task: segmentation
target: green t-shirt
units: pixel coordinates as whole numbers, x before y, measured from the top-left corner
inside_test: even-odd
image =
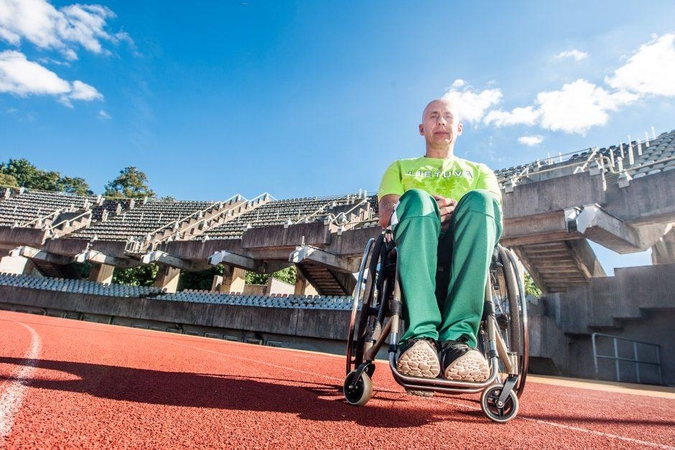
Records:
[[[378,199],[389,194],[403,195],[405,191],[412,189],[420,189],[430,193],[459,201],[463,195],[472,190],[479,189],[485,189],[496,195],[501,203],[501,194],[496,176],[485,164],[472,162],[456,157],[450,159],[430,158],[424,157],[397,160],[388,167],[383,176],[378,192]]]

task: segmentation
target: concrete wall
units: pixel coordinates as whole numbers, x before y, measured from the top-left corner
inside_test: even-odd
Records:
[[[595,332],[632,340],[652,343],[660,345],[663,384],[675,385],[675,273],[675,264],[662,265],[617,269],[614,277],[593,279],[588,285],[571,288],[565,293],[551,294],[541,297],[529,313],[530,319],[531,355],[537,358],[552,360],[562,373],[572,376],[591,378],[596,378],[592,349],[591,334]],[[614,362],[604,361],[600,362],[598,379],[613,379],[615,375]],[[620,363],[620,376],[622,381],[636,381],[634,364]],[[642,382],[657,383],[658,378],[652,366],[641,366]],[[620,344],[621,357],[632,357],[633,344]],[[604,340],[600,343],[599,353],[613,352],[610,341]],[[639,347],[640,352],[648,358],[647,348]]]
[[[122,298],[36,290],[10,286],[0,286],[0,303],[35,308],[39,310],[54,310],[113,317],[145,320],[172,324],[201,326],[300,337],[334,340],[345,340],[351,311],[289,308],[268,308],[245,306],[168,301],[149,298]]]
[[[294,247],[302,244],[303,238],[306,245],[324,246],[330,243],[331,236],[329,226],[325,225],[321,222],[316,221],[311,223],[292,225],[287,227],[279,226],[273,226],[249,229],[243,234],[242,241],[242,247],[247,249],[277,247]]]

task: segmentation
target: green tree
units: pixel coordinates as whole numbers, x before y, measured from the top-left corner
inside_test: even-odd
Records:
[[[155,197],[155,192],[149,188],[146,174],[133,166],[129,166],[120,171],[120,175],[115,179],[109,182],[105,187],[104,196],[114,198],[134,198]]]
[[[57,190],[63,192],[74,194],[81,196],[94,195],[93,191],[89,187],[89,186],[83,178],[79,177],[72,178],[63,176],[57,182]]]
[[[26,159],[12,159],[10,158],[7,163],[0,164],[0,172],[5,175],[12,176],[16,181],[19,186],[29,188],[35,188],[35,185],[41,183],[39,180],[42,175],[40,170]]]
[[[46,191],[59,191],[58,187],[58,183],[61,177],[59,172],[38,170],[38,175],[33,181],[31,186],[25,186],[29,188]]]
[[[159,270],[159,266],[155,264],[148,264],[124,269],[122,268],[116,268],[113,273],[113,278],[112,282],[116,284],[120,284],[138,286],[152,286]]]
[[[79,177],[74,178],[63,176],[58,172],[41,170],[24,158],[22,159],[9,159],[7,163],[0,163],[0,178],[0,184],[3,184],[2,179],[7,180],[7,185],[14,179],[14,186],[49,191],[65,192],[80,195],[93,195],[93,193],[84,179]]]
[[[533,279],[529,273],[525,272],[524,280],[525,290],[525,294],[534,296],[538,298],[542,295],[542,293],[538,286],[535,284]]]
[[[295,266],[290,266],[286,268],[276,272],[272,274],[260,274],[253,272],[247,272],[245,280],[247,284],[255,284],[259,285],[267,283],[270,277],[283,281],[290,284],[295,284],[297,279],[297,272]]]
[[[219,265],[206,270],[198,272],[181,272],[179,279],[177,290],[181,291],[186,289],[209,290],[211,289],[214,276],[223,274],[224,270],[223,265]]]
[[[0,186],[7,187],[19,187],[16,178],[11,175],[3,174],[5,173],[0,173]]]

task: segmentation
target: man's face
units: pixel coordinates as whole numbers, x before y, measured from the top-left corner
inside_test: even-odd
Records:
[[[419,127],[420,135],[424,136],[428,144],[434,147],[446,147],[453,144],[456,139],[462,132],[462,125],[459,120],[456,110],[452,104],[445,100],[434,100],[425,109],[423,113],[423,120]]]

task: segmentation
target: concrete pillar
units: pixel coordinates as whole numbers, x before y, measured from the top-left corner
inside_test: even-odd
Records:
[[[115,267],[111,265],[103,264],[93,264],[88,278],[89,280],[108,285],[111,284]]]
[[[219,275],[214,275],[212,282],[212,285],[210,291],[216,293],[221,292],[220,288],[221,289],[223,281],[223,276]]]
[[[180,273],[180,269],[175,268],[165,265],[159,264],[159,271],[155,280],[153,284],[154,287],[159,287],[165,289],[169,293],[175,293],[177,290],[178,282]]]
[[[236,267],[225,265],[223,274],[218,291],[222,293],[244,293],[246,271]]]
[[[318,292],[316,290],[302,274],[300,271],[297,271],[297,275],[294,293],[294,295],[303,295],[307,296],[312,295],[318,295]]]
[[[33,270],[34,266],[30,260],[22,256],[5,256],[0,259],[0,272],[5,273],[22,275],[26,275],[30,274]]]
[[[675,230],[671,230],[663,236],[652,248],[652,264],[668,264],[675,263]]]

